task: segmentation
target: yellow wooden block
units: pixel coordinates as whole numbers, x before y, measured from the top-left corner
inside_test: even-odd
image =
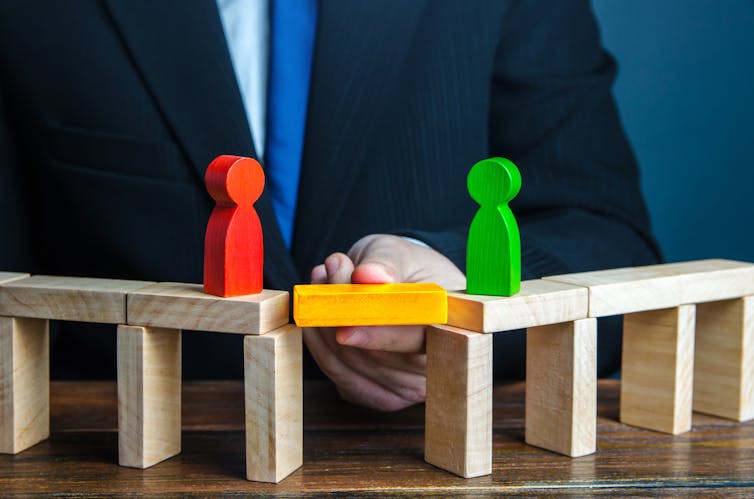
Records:
[[[299,327],[326,327],[392,325],[442,324],[447,323],[447,291],[435,283],[402,283],[400,284],[343,284],[299,285],[294,287],[294,320]]]

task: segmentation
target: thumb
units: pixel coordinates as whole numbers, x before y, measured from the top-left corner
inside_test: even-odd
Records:
[[[349,252],[349,256],[356,265],[351,277],[351,282],[355,284],[367,284],[400,283],[405,281],[410,274],[408,271],[414,266],[412,262],[413,250],[418,247],[414,243],[410,243],[398,236],[379,234],[373,234],[363,238],[354,245]]]
[[[367,243],[359,242],[353,249],[354,259],[357,264],[351,276],[351,282],[355,284],[369,284],[398,283],[403,281],[403,253],[397,241],[390,237],[382,238],[381,237],[366,239]]]
[[[351,282],[354,284],[373,284],[394,283],[401,282],[399,267],[396,263],[388,259],[380,258],[366,258],[355,268],[351,276]]]

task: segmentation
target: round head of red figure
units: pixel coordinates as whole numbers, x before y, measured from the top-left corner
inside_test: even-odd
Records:
[[[263,192],[265,179],[264,173],[259,163],[251,158],[228,155],[221,155],[211,162],[205,174],[205,183],[208,191],[218,205],[229,206],[253,206]]]
[[[495,157],[480,161],[473,166],[467,177],[467,185],[469,194],[479,205],[487,207],[495,207],[509,202],[519,193],[522,181],[519,170],[513,162],[504,158]]]

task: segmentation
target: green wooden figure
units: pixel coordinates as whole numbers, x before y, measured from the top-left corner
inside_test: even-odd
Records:
[[[483,160],[475,164],[470,171],[467,179],[468,193],[481,206],[470,225],[467,248],[467,293],[477,295],[512,296],[520,290],[521,268],[521,248],[518,224],[508,204],[519,192],[521,187],[521,175],[515,164],[508,159],[496,157]]]

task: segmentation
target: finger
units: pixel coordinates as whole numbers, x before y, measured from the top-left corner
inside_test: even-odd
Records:
[[[326,268],[324,264],[321,264],[314,267],[311,272],[310,280],[312,284],[323,284],[327,282],[327,273]]]
[[[400,353],[424,353],[426,348],[425,340],[426,336],[424,326],[375,326],[359,327],[340,327],[336,333],[336,339],[339,344],[369,350],[375,350]]]
[[[344,363],[340,361],[335,354],[331,345],[328,345],[327,337],[332,335],[332,330],[321,328],[303,328],[302,331],[305,344],[319,367],[332,379],[337,382],[336,378],[338,379],[346,377],[350,371]]]
[[[356,266],[352,278],[352,283],[367,284],[391,283],[402,282],[404,278],[404,267],[408,262],[406,247],[408,243],[401,238],[395,236],[381,235],[372,235],[361,239],[349,250],[349,255]]]
[[[424,401],[426,390],[426,356],[419,354],[407,354],[377,351],[373,351],[341,346],[343,360],[350,368],[379,386],[385,391],[393,394],[403,401],[401,407],[392,407],[391,410]]]
[[[426,354],[401,353],[389,352],[377,350],[365,350],[353,348],[348,348],[351,350],[356,350],[360,352],[365,360],[365,364],[372,367],[379,366],[383,369],[388,369],[396,371],[403,371],[424,376],[426,373]]]
[[[426,395],[425,384],[423,378],[418,378],[411,383],[404,385],[405,389],[389,389],[365,377],[356,378],[354,383],[350,389],[343,386],[336,386],[339,393],[344,400],[376,410],[384,412],[397,411],[418,403],[424,402]],[[410,389],[409,386],[416,386]]]
[[[310,328],[304,328],[303,332],[305,341],[310,352],[319,366],[335,384],[340,396],[350,402],[383,411],[389,411],[398,410],[423,400],[424,395],[421,389],[422,378],[411,374],[391,373],[387,376],[381,375],[390,386],[386,387],[349,366],[336,356],[328,344],[329,331]],[[419,390],[402,387],[420,386]],[[356,365],[364,365],[360,358]],[[354,348],[345,350],[357,352]],[[335,346],[342,351],[343,347]]]
[[[326,335],[326,342],[340,360],[355,370],[377,382],[388,377],[392,371],[403,371],[424,376],[426,369],[426,353],[400,353],[378,350],[370,350],[341,345],[337,342],[335,334]]]
[[[352,274],[351,279],[354,284],[372,284],[395,283],[401,281],[399,271],[393,263],[385,261],[375,261],[373,260],[366,263],[359,264],[354,270]]]
[[[327,276],[327,282],[331,284],[347,284],[351,283],[351,278],[354,268],[354,264],[348,256],[342,253],[334,253],[325,260],[324,264]]]

